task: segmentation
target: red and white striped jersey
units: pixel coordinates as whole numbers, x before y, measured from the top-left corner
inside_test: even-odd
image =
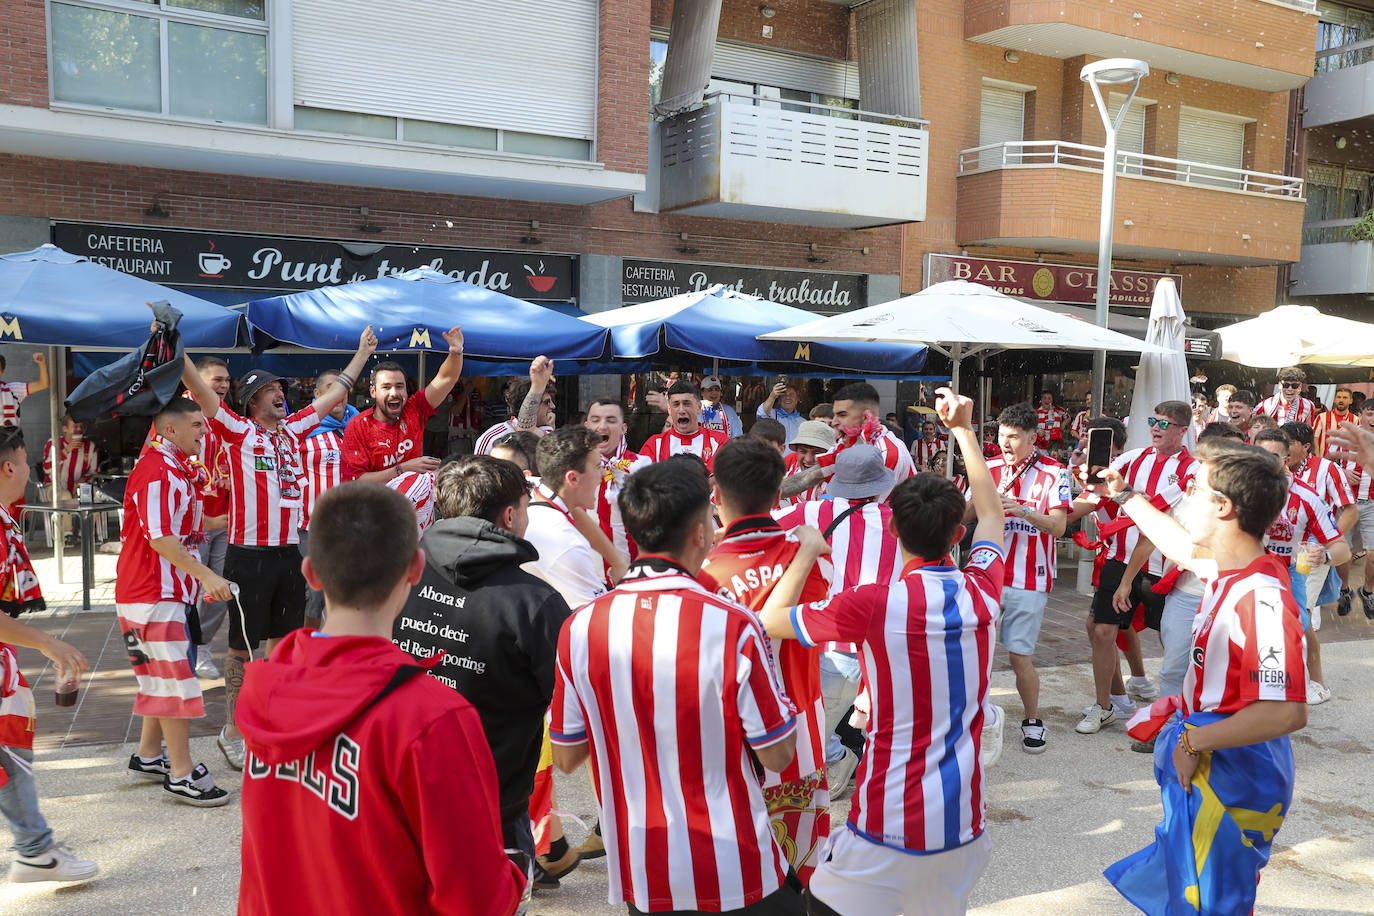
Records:
[[[1144,493],[1162,512],[1174,507],[1183,497],[1188,481],[1196,471],[1196,461],[1186,448],[1182,448],[1176,453],[1167,457],[1159,455],[1152,446],[1125,452],[1113,461],[1111,467],[1121,473],[1131,487]],[[1162,576],[1164,563],[1162,554],[1157,550],[1152,553],[1146,570],[1153,576]],[[1138,539],[1138,533],[1132,525],[1127,551],[1133,551]]]
[[[1072,494],[1067,470],[1055,461],[1037,452],[1016,468],[1007,464],[1005,457],[992,458],[986,463],[1000,492],[1036,513],[1045,514],[1056,509],[1071,509]],[[1055,538],[1048,532],[1040,530],[1025,520],[1008,512],[1004,522],[1004,567],[1007,586],[1033,591],[1047,592],[1051,590],[1056,572],[1056,553]]]
[[[1006,576],[1001,545],[978,541],[962,571],[946,558],[939,565],[913,559],[896,585],[872,585],[842,592],[827,603],[795,606],[791,615],[797,639],[807,646],[826,640],[853,640],[861,644],[860,662],[870,706],[865,754],[860,762],[848,827],[873,843],[930,854],[964,845],[983,832],[985,810],[980,759],[984,704],[989,690],[997,615]]]
[[[917,473],[930,471],[930,463],[938,452],[944,447],[944,443],[937,436],[929,440],[925,439],[917,439],[911,446],[910,453]]]
[[[95,443],[83,437],[73,448],[63,437],[61,441],[60,473],[56,477],[61,490],[75,496],[79,484],[92,481],[96,475],[98,463],[97,449]],[[53,442],[50,438],[45,445],[43,459],[44,476],[49,481],[54,480],[53,465]]]
[[[1067,410],[1057,406],[1037,407],[1037,444],[1043,447],[1056,447],[1063,442],[1063,425],[1068,419]]]
[[[851,438],[843,433],[838,438],[834,450],[818,457],[817,464],[821,468],[826,479],[834,475],[834,463],[838,455],[847,448],[859,444],[873,445],[882,454],[885,467],[894,472],[894,486],[915,475],[916,471],[911,454],[903,442],[884,426],[875,422],[872,426],[866,425],[857,437]]]
[[[1094,517],[1099,529],[1099,539],[1103,545],[1099,556],[1104,560],[1112,560],[1127,563],[1138,541],[1139,531],[1134,525],[1104,536],[1100,534],[1101,527],[1117,518],[1122,508],[1114,501],[1094,493],[1084,491],[1079,498],[1095,504]]]
[[[165,600],[194,604],[199,597],[200,584],[191,574],[178,569],[152,548],[150,541],[169,536],[175,537],[193,556],[202,538],[202,515],[201,498],[189,458],[171,442],[159,438],[157,447],[148,449],[138,460],[127,482],[123,506],[124,512],[115,586],[115,601],[122,604],[153,603]]]
[[[415,509],[418,526],[418,533],[422,536],[432,523],[435,501],[435,473],[411,471],[401,473],[387,482],[387,486],[401,493],[411,502]]]
[[[1371,490],[1374,485],[1374,477],[1366,471],[1355,459],[1349,458],[1336,463],[1347,473],[1347,482],[1351,484],[1352,492],[1357,502],[1372,499],[1374,495]],[[1350,482],[1349,473],[1354,473],[1354,483]]]
[[[1318,457],[1315,453],[1310,455],[1305,465],[1294,475],[1315,490],[1333,511],[1338,513],[1341,508],[1351,505],[1355,502],[1355,497],[1343,469],[1334,462]]]
[[[1290,477],[1288,495],[1285,505],[1268,529],[1265,540],[1268,551],[1281,558],[1285,564],[1292,564],[1296,550],[1310,537],[1321,544],[1329,544],[1341,537],[1332,510],[1312,488],[1299,479]]]
[[[1335,446],[1329,446],[1327,441],[1330,434],[1345,422],[1359,423],[1359,417],[1353,412],[1338,413],[1334,410],[1327,410],[1318,415],[1313,425],[1314,445],[1311,454],[1322,457],[1328,457],[1327,452]]]
[[[781,887],[788,864],[775,840],[764,798],[746,749],[771,746],[795,732],[795,712],[775,678],[761,630],[752,611],[713,594],[683,568],[664,559],[641,557],[617,588],[574,613],[561,628],[549,725],[550,740],[558,745],[588,744],[606,850],[610,903],[630,902],[641,911],[739,909],[757,901]]]
[[[726,434],[700,427],[697,432],[689,436],[684,436],[671,429],[651,437],[640,447],[639,455],[648,459],[652,462],[662,461],[674,455],[686,452],[700,456],[709,469],[713,467],[714,455],[728,440]]]
[[[0,382],[0,427],[13,427],[19,425],[19,404],[29,393],[29,384],[22,382]]]
[[[1240,570],[1224,571],[1206,584],[1201,606],[1193,624],[1193,647],[1182,690],[1186,712],[1207,711],[1230,714],[1258,701],[1305,702],[1307,686],[1305,641],[1298,603],[1293,599],[1286,562],[1268,553]]]
[[[826,481],[823,480],[810,488],[799,493],[792,497],[780,498],[777,508],[782,509],[798,505],[805,502],[821,499],[826,491]],[[794,451],[790,451],[784,456],[785,466],[785,476],[789,476],[799,473],[803,470],[800,466],[800,456]]]
[[[475,386],[464,392],[461,386],[456,386],[451,393],[449,403],[448,430],[449,438],[462,437],[475,437],[483,427],[485,418],[481,393]]]
[[[505,436],[518,430],[516,419],[511,419],[494,425],[487,429],[478,439],[474,447],[474,454],[483,455],[489,455],[496,442]],[[546,435],[554,430],[552,426],[540,426],[537,431],[541,435]]]
[[[632,559],[637,555],[637,548],[626,532],[618,503],[618,496],[625,481],[630,474],[652,463],[646,458],[621,447],[614,458],[601,457],[602,480],[597,492],[596,515],[599,526],[616,548]]]
[[[282,546],[298,544],[304,485],[300,457],[300,440],[322,420],[311,404],[283,419],[276,429],[270,431],[255,422],[239,416],[221,403],[218,412],[208,421],[228,452],[231,475],[228,542],[239,546]],[[283,477],[299,492],[283,495],[282,486]]]
[[[836,571],[830,594],[865,584],[893,584],[900,579],[902,564],[899,544],[889,527],[893,512],[887,504],[872,501],[850,500],[836,497],[819,499],[776,512],[774,516],[781,528],[790,530],[803,525],[810,525],[825,533],[836,519],[856,504],[862,507],[844,517],[828,539],[832,549],[829,557]]]
[[[1291,403],[1284,405],[1280,395],[1273,395],[1261,401],[1255,410],[1255,415],[1266,415],[1273,418],[1281,425],[1287,422],[1299,422],[1315,427],[1317,416],[1316,406],[1312,401],[1299,396]]]
[[[717,584],[717,593],[759,612],[801,546],[768,515],[739,519],[729,526],[704,563],[703,572]],[[765,634],[765,640],[778,664],[785,693],[797,708],[799,718],[795,759],[780,773],[765,771],[764,787],[781,785],[825,769],[824,707],[819,674],[819,651],[789,639],[779,645]],[[835,572],[829,559],[823,556],[813,565],[799,600],[804,604],[828,600]]]
[[[343,470],[342,463],[343,436],[339,432],[331,430],[306,437],[301,443],[301,459],[305,474],[303,485],[303,503],[301,517],[301,529],[309,530],[309,517],[316,501],[325,491],[341,483]]]
[[[1091,418],[1089,409],[1085,409],[1076,414],[1070,425],[1070,432],[1075,438],[1080,440],[1086,437],[1088,430],[1087,425]]]

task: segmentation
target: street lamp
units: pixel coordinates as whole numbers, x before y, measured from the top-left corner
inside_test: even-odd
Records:
[[[1104,150],[1095,316],[1096,325],[1107,328],[1114,221],[1114,200],[1116,177],[1116,160],[1118,132],[1142,79],[1150,74],[1148,64],[1140,60],[1112,58],[1088,64],[1080,71],[1080,79],[1089,84],[1106,131]],[[1100,415],[1107,405],[1104,396],[1106,351],[1094,351],[1091,385],[1092,401]],[[1109,113],[1100,88],[1104,86],[1130,86],[1126,98],[1113,119]]]

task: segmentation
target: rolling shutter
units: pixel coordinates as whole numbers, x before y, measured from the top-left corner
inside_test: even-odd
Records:
[[[1184,107],[1180,112],[1178,159],[1186,162],[1203,163],[1234,169],[1243,168],[1244,152],[1245,122],[1239,119],[1201,110]],[[1231,173],[1194,169],[1192,175],[1197,182],[1226,187],[1239,187],[1238,177]]]
[[[834,59],[787,53],[751,45],[718,40],[714,54],[711,76],[721,79],[817,93],[823,95],[855,99],[861,99],[858,64]]]
[[[1136,97],[1132,102],[1131,107],[1127,110],[1118,133],[1118,150],[1136,153],[1144,153],[1145,123],[1146,109],[1152,102]],[[1110,93],[1107,102],[1109,117],[1115,118],[1126,98],[1124,94]],[[1140,160],[1129,160],[1120,173],[1139,175],[1142,171]]]
[[[1020,141],[1024,140],[1024,123],[1025,93],[1019,90],[986,84],[982,88],[980,120],[979,146]],[[1006,150],[1005,157],[1002,151],[990,151],[981,153],[979,167],[984,168],[995,168],[1020,162],[1020,150]]]
[[[475,0],[451,0],[440,7],[427,0],[392,0],[382,8],[369,0],[294,0],[292,24],[295,105],[586,139],[594,138],[597,91],[598,5],[594,0],[506,0],[497,4]]]

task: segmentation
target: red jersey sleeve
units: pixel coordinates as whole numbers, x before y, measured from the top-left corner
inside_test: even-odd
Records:
[[[222,401],[213,417],[206,418],[210,429],[225,442],[234,443],[242,442],[252,428],[252,424],[229,409]]]
[[[429,911],[450,916],[473,914],[508,914],[514,912],[523,890],[524,876],[505,854],[497,803],[498,791],[494,764],[476,710],[465,703],[437,720],[407,749],[394,788],[424,859],[429,881]]]
[[[436,414],[437,410],[429,401],[426,392],[428,388],[422,388],[408,399],[406,409],[414,411],[418,424],[422,426],[432,417]]]
[[[989,541],[979,541],[973,544],[964,570],[966,577],[995,603],[999,605],[1005,581],[1005,551],[1003,546]]]
[[[828,601],[793,606],[791,613],[793,628],[799,641],[809,648],[824,642],[863,642],[866,638],[872,615],[877,608],[885,606],[887,586],[865,585],[840,592]]]
[[[1237,599],[1234,614],[1240,632],[1231,634],[1232,664],[1238,666],[1227,675],[1236,678],[1239,696],[1248,701],[1284,701],[1305,703],[1307,694],[1306,649],[1299,608],[1288,588],[1275,584],[1262,584]]]
[[[792,734],[796,728],[796,719],[792,705],[784,695],[778,682],[760,631],[756,625],[745,625],[740,628],[741,635],[738,644],[738,655],[735,660],[737,692],[737,705],[746,739],[751,747],[758,748],[770,746]]]
[[[553,695],[549,712],[549,734],[551,743],[563,745],[578,745],[588,740],[585,712],[577,693],[572,676],[573,665],[570,655],[571,638],[570,633],[574,617],[570,617],[564,624],[559,634],[556,661],[556,673]]]

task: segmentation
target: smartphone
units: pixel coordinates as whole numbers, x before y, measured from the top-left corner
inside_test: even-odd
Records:
[[[1111,464],[1111,455],[1113,431],[1109,428],[1095,428],[1088,431],[1087,463],[1088,471],[1087,481],[1092,484],[1103,483],[1103,478],[1101,472]]]
[[[777,378],[777,384],[787,385],[788,381],[788,376],[784,375],[779,375]]]

